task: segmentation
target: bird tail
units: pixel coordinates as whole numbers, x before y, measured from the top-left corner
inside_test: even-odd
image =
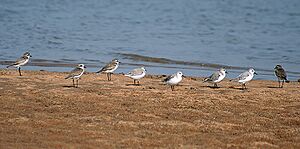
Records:
[[[71,76],[67,76],[67,77],[64,78],[67,79],[71,78]]]
[[[126,74],[124,74],[124,76],[129,77],[132,75],[129,73]]]
[[[96,72],[98,74],[102,72],[102,69]]]
[[[209,78],[205,78],[204,77],[203,82],[205,82],[209,81]]]
[[[286,83],[289,83],[290,82],[287,78],[286,76],[283,78]]]
[[[7,68],[14,66],[14,64],[11,64],[6,67]]]
[[[168,81],[168,78],[165,78],[161,80],[164,84],[165,83]]]

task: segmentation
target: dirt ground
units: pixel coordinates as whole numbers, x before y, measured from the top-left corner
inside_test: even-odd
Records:
[[[39,71],[24,71],[21,78],[16,70],[0,70],[0,148],[300,148],[300,85],[297,81],[285,84],[284,88],[277,88],[277,81],[261,81],[255,80],[249,83],[248,90],[242,91],[239,84],[226,80],[220,84],[221,88],[210,88],[207,83],[202,83],[202,78],[195,78],[187,77],[173,91],[161,82],[162,76],[150,75],[141,80],[141,86],[134,86],[132,80],[120,74],[112,76],[112,81],[107,81],[104,74],[98,75],[90,73],[84,74],[79,83],[79,88],[72,87],[72,80],[65,80],[66,73]]]

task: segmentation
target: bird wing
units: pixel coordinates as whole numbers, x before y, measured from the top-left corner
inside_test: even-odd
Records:
[[[245,72],[241,74],[236,78],[239,80],[244,80],[251,75],[250,74],[247,70],[246,72]]]
[[[218,80],[220,76],[219,72],[216,72],[214,73],[208,77],[206,78],[205,78],[204,82],[209,81],[211,81]]]
[[[174,75],[171,75],[164,79],[163,82],[166,82],[170,80],[175,77],[176,74],[172,74]]]
[[[281,68],[277,69],[275,71],[276,76],[283,79],[287,80],[287,76],[285,70]]]
[[[83,69],[77,67],[73,69],[66,78],[67,79],[81,74],[83,70]]]
[[[11,65],[18,65],[24,63],[27,59],[27,57],[23,56],[19,58],[15,61],[16,62]]]
[[[137,68],[135,69],[134,69],[127,74],[128,75],[132,76],[139,75],[143,74],[144,72],[141,68]]]
[[[116,67],[117,63],[113,62],[112,62],[110,63],[109,63],[102,68],[102,69],[97,72],[97,73],[105,71],[114,69]]]

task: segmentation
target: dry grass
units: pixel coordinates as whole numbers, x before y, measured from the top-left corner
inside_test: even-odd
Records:
[[[113,81],[108,82],[105,75],[85,74],[80,81],[79,88],[70,87],[73,81],[64,79],[66,73],[31,71],[24,71],[24,76],[19,77],[17,72],[13,70],[0,70],[0,148],[128,148],[154,147],[187,148],[300,148],[300,97],[299,84],[295,82],[286,85],[283,89],[277,88],[277,81],[253,81],[248,85],[249,89],[245,91],[239,90],[240,86],[226,80],[220,84],[221,88],[213,89],[202,83],[200,78],[186,78],[173,92],[160,82],[161,76],[149,76],[141,80],[142,86],[131,86],[132,80],[121,75],[113,75]]]

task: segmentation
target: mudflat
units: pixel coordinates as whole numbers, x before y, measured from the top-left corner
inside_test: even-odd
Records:
[[[140,81],[141,85],[136,86],[131,79],[119,74],[112,75],[112,81],[107,81],[105,74],[85,73],[80,80],[78,88],[72,87],[72,80],[64,80],[67,73],[59,72],[35,71],[23,71],[23,76],[18,76],[17,70],[0,70],[0,148],[146,148],[155,148],[159,147],[168,148],[300,148],[300,85],[297,81],[285,84],[284,88],[277,88],[278,84],[276,81],[254,80],[247,85],[248,90],[242,90],[239,84],[225,80],[219,84],[220,88],[210,88],[210,84],[202,83],[203,78],[191,77],[184,78],[180,85],[175,87],[175,91],[171,91],[169,86],[164,85],[161,81],[164,77],[159,75],[148,75]]]

